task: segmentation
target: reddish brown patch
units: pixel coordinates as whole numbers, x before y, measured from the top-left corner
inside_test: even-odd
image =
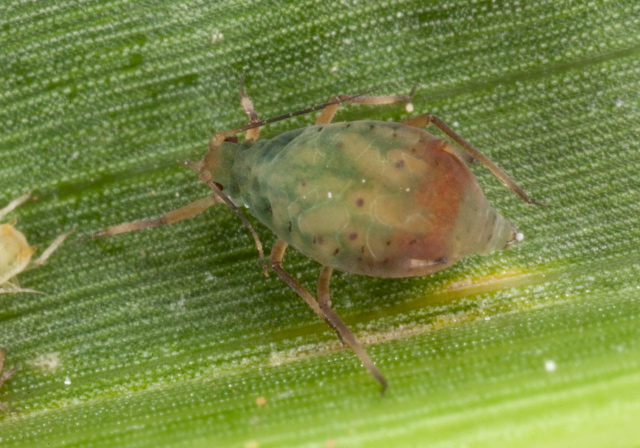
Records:
[[[359,207],[362,207],[364,204],[364,199],[360,198],[359,197],[356,201],[356,205]]]
[[[353,233],[350,233],[349,238],[350,240],[354,240],[357,239],[358,235],[356,232],[351,232]]]
[[[412,259],[425,260],[437,260],[450,257],[450,242],[451,234],[457,223],[460,204],[463,196],[470,183],[474,182],[473,173],[456,158],[442,149],[447,143],[438,139],[422,141],[415,155],[426,161],[429,168],[417,190],[414,199],[419,207],[429,210],[429,233],[424,235],[404,234],[398,233],[394,235],[394,250],[406,260]],[[442,268],[437,266],[425,269],[434,272]],[[412,275],[408,270],[405,275]],[[412,274],[420,275],[419,271]]]

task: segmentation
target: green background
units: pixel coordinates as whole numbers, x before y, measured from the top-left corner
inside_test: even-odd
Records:
[[[44,248],[59,234],[75,227],[76,233],[44,266],[19,275],[20,286],[45,291],[46,295],[12,294],[0,296],[0,344],[8,349],[7,365],[22,365],[0,391],[0,400],[23,412],[0,416],[0,441],[5,447],[80,446],[394,447],[527,446],[631,447],[640,445],[640,179],[640,98],[640,4],[636,1],[310,1],[272,2],[183,0],[142,2],[91,0],[36,2],[5,0],[0,5],[0,206],[36,186],[35,197],[11,215],[32,244]],[[238,100],[238,75],[242,72],[259,115],[267,118],[321,103],[336,93],[356,93],[381,85],[381,93],[404,94],[416,83],[415,111],[435,113],[512,175],[533,197],[549,204],[545,209],[523,203],[481,167],[474,168],[491,202],[525,234],[525,241],[508,251],[469,258],[431,277],[391,280],[336,274],[331,286],[336,310],[354,330],[391,384],[383,399],[376,383],[293,291],[274,276],[264,279],[248,232],[229,208],[217,207],[195,219],[172,226],[82,243],[75,239],[115,223],[156,216],[209,193],[180,162],[203,156],[209,135],[247,122]],[[377,107],[351,105],[342,108],[336,120],[400,120],[410,116],[401,105]],[[319,266],[291,250],[285,266],[313,291]],[[265,138],[315,121],[309,114],[262,129]],[[253,220],[268,249],[275,237]]]

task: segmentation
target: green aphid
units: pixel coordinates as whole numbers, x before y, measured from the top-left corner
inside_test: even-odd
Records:
[[[270,255],[270,267],[298,293],[356,354],[385,390],[387,382],[355,337],[331,308],[329,281],[333,269],[376,277],[408,277],[428,275],[452,265],[462,258],[475,253],[484,254],[510,246],[523,238],[506,219],[490,206],[467,163],[479,161],[525,201],[535,204],[510,177],[434,115],[425,114],[397,123],[367,120],[352,122],[330,123],[342,102],[370,104],[410,103],[413,90],[409,96],[340,96],[323,105],[261,122],[243,88],[240,101],[249,117],[249,125],[213,135],[209,143],[209,150],[201,161],[188,164],[213,191],[212,195],[155,219],[117,225],[92,236],[105,236],[178,221],[197,215],[216,203],[226,203],[235,211],[251,231],[262,259],[262,246],[251,226],[239,210],[242,205],[278,236]],[[289,245],[323,265],[317,287],[317,299],[282,268],[284,253]],[[289,131],[269,140],[259,140],[259,129],[266,124],[315,110],[323,110],[313,126]],[[465,150],[436,137],[420,128],[434,124]],[[240,143],[234,135],[246,131],[246,139]]]

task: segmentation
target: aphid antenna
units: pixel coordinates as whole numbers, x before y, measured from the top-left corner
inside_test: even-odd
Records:
[[[367,95],[382,88],[383,87],[379,86],[359,94],[339,99],[305,109],[268,119],[252,123],[241,127],[235,128],[224,133],[226,136],[232,136],[245,131],[290,118],[310,113],[330,106],[344,103],[359,97]],[[416,87],[413,88],[412,93],[414,92]]]

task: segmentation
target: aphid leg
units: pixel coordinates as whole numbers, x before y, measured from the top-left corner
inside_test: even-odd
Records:
[[[272,268],[276,271],[277,275],[299,294],[319,317],[327,323],[337,334],[341,342],[351,348],[356,354],[363,364],[373,375],[382,387],[382,392],[384,392],[387,386],[387,382],[365,351],[362,346],[344,323],[331,308],[331,303],[329,293],[329,282],[332,270],[329,266],[323,268],[320,275],[318,285],[318,293],[319,301],[317,301],[302,285],[283,269],[282,264],[285,252],[288,246],[286,242],[282,240],[278,240],[273,246],[270,259]]]
[[[244,77],[242,74],[240,77],[240,83],[241,87],[240,94],[240,98],[242,106],[245,112],[248,116],[249,120],[248,124],[256,123],[260,121],[258,116],[254,108],[253,104],[248,95],[245,88],[244,81]],[[260,129],[259,127],[255,127],[257,128],[249,129],[246,133],[246,140],[257,141],[259,137]]]
[[[169,225],[182,220],[190,218],[202,213],[213,205],[224,202],[218,196],[214,195],[210,195],[178,209],[166,213],[159,218],[143,220],[113,226],[90,235],[91,238],[94,238],[113,235],[142,229],[150,227],[165,225]]]
[[[303,298],[316,314],[337,332],[338,331],[326,317],[314,297],[288,273],[282,268],[284,254],[289,244],[283,240],[279,240],[274,243],[271,251],[270,260],[271,267],[275,270],[278,276],[283,280]],[[341,335],[338,335],[342,341]]]
[[[536,201],[530,198],[516,183],[511,177],[486,156],[478,150],[454,131],[440,119],[430,113],[426,113],[403,121],[404,124],[416,127],[424,127],[432,124],[448,136],[463,148],[475,159],[481,162],[495,176],[525,201],[536,205],[545,206],[545,204]]]
[[[15,366],[3,372],[2,372],[4,361],[4,358],[6,354],[6,348],[0,348],[0,371],[2,374],[0,376],[0,388],[8,378],[17,370],[17,366]],[[15,412],[20,411],[17,409],[13,409],[9,408],[6,404],[0,402],[0,410],[6,413]]]
[[[38,259],[34,260],[32,264],[35,266],[38,266],[43,264],[59,247],[70,234],[74,232],[72,230],[61,235],[57,237],[51,245],[42,253]]]
[[[349,346],[356,354],[364,366],[375,378],[381,385],[381,392],[383,395],[388,385],[387,381],[368,355],[360,343],[340,318],[332,309],[331,304],[329,288],[329,284],[333,268],[326,266],[322,268],[317,285],[318,301],[320,307],[324,315],[338,334],[343,343]]]
[[[44,294],[43,292],[31,289],[26,289],[17,287],[13,289],[0,289],[0,294],[6,294],[23,293],[27,293]]]
[[[341,104],[345,102],[360,104],[377,105],[381,105],[399,103],[409,104],[417,87],[418,86],[414,86],[409,95],[405,96],[388,95],[382,96],[361,96],[351,97],[348,95],[342,95],[331,97],[328,103],[335,103],[324,108],[316,121],[316,125],[330,124],[333,119]]]
[[[229,197],[223,193],[221,189],[212,181],[207,181],[207,185],[217,194],[219,198],[231,208],[241,220],[245,226],[250,231],[259,254],[259,259],[262,266],[263,273],[265,277],[269,277],[268,270],[265,261],[263,247],[257,233],[251,224],[244,215],[237,207]]]
[[[12,201],[6,206],[4,208],[0,209],[0,220],[6,215],[25,202],[29,199],[31,195],[31,191],[17,198]]]

